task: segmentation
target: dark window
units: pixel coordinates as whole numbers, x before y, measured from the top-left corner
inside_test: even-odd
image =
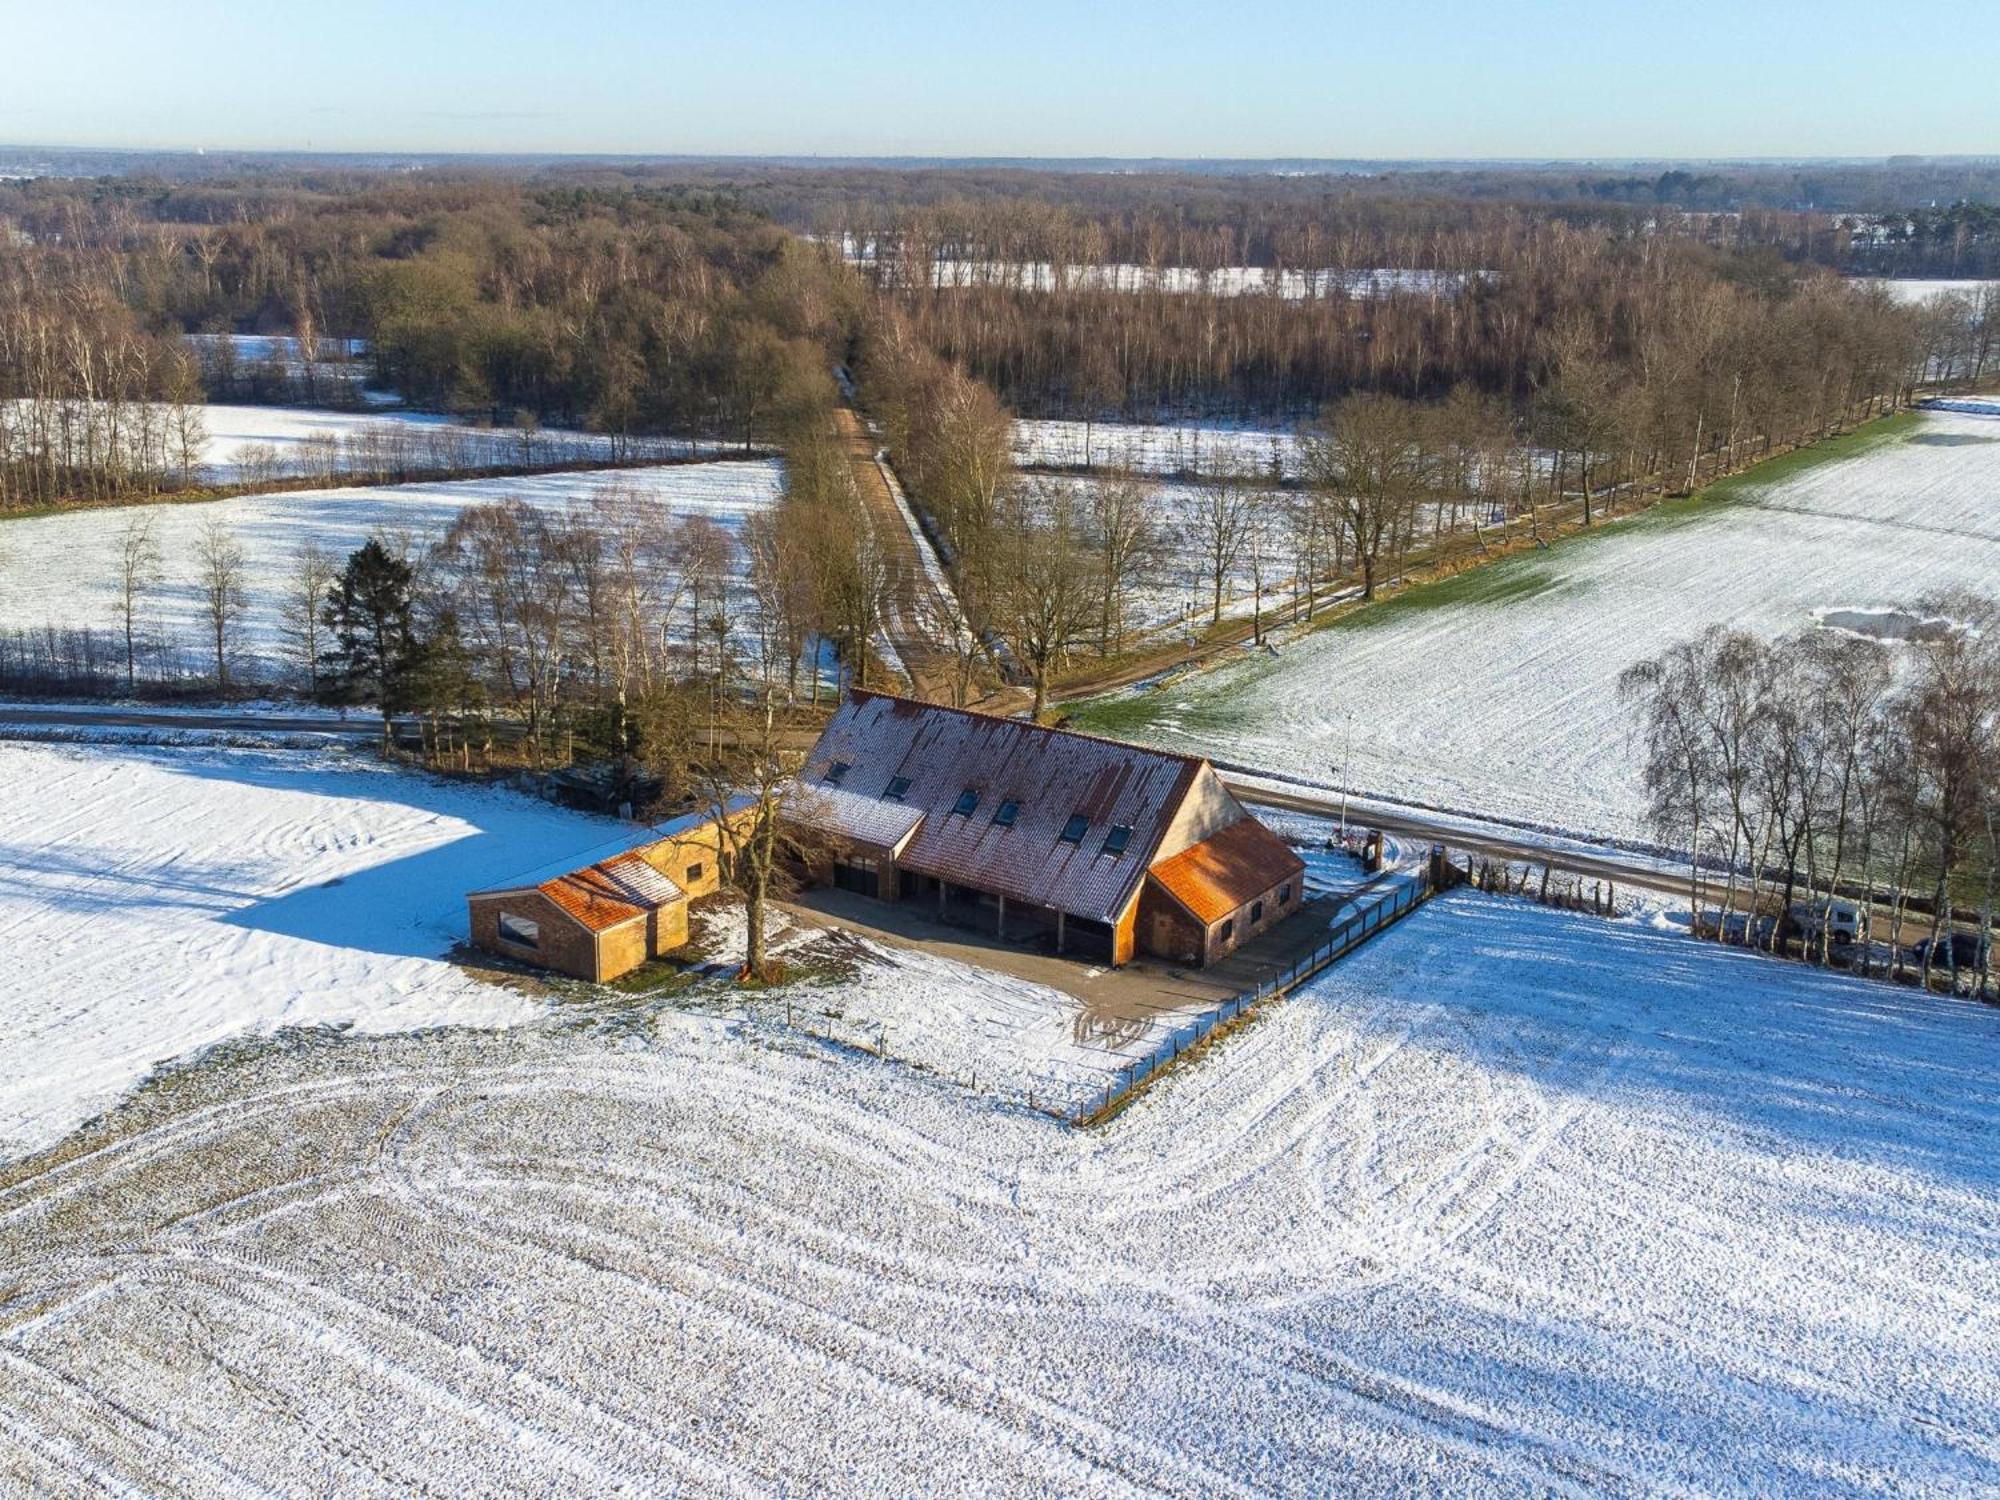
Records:
[[[1128,846],[1133,829],[1126,825],[1114,825],[1107,836],[1104,846],[1104,852],[1113,856],[1122,855]]]
[[[685,880],[691,884],[699,881],[704,877],[705,867],[703,863],[695,863],[687,866],[685,872]]]
[[[851,764],[844,761],[835,761],[827,769],[824,779],[826,784],[838,787],[851,768]]]
[[[901,801],[912,785],[910,778],[901,776],[892,777],[884,795],[889,799]]]
[[[1281,906],[1290,903],[1292,898],[1293,888],[1291,884],[1287,883],[1281,889],[1279,901]]]
[[[1250,919],[1252,926],[1261,921],[1264,913],[1264,904],[1261,900],[1253,903]]]
[[[1006,828],[1014,826],[1020,807],[1018,800],[1004,799],[996,811],[993,820],[994,824]]]
[[[1233,918],[1223,921],[1220,933],[1220,940],[1226,943],[1233,938],[1235,925]]]
[[[1070,817],[1059,837],[1062,842],[1080,844],[1089,826],[1089,818],[1084,814],[1079,812]]]
[[[961,793],[954,806],[953,811],[958,814],[968,816],[976,809],[979,799],[979,792],[973,788],[966,788]]]
[[[502,911],[498,917],[498,934],[501,939],[511,944],[531,949],[539,946],[539,925],[535,921]]]

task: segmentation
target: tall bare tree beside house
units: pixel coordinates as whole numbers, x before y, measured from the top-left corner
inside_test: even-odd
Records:
[[[196,549],[197,579],[212,649],[217,687],[223,692],[229,688],[229,661],[233,648],[233,634],[247,607],[245,584],[246,556],[220,517],[207,521],[198,536]]]
[[[1099,604],[1084,527],[1070,489],[1058,482],[1013,488],[1004,495],[990,541],[991,605],[999,628],[1033,681],[1033,714],[1038,720],[1046,705],[1048,680],[1089,628]]]
[[[151,512],[139,511],[130,516],[120,533],[117,560],[117,573],[124,652],[126,690],[129,695],[134,689],[143,608],[146,598],[161,579],[161,553]]]
[[[814,862],[829,851],[819,830],[827,821],[814,813],[812,791],[795,783],[805,753],[788,748],[777,718],[773,691],[767,684],[752,702],[730,701],[722,707],[714,746],[702,757],[701,784],[714,823],[725,875],[744,901],[745,961],[738,978],[756,983],[773,978],[767,939],[769,906],[789,890],[793,868]]]

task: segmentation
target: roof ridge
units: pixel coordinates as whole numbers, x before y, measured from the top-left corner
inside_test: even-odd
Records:
[[[1053,736],[1062,736],[1111,746],[1122,750],[1152,755],[1198,768],[1208,763],[1206,757],[1063,727],[1039,724],[1033,720],[966,707],[934,703],[902,695],[855,687],[848,689],[850,701],[872,699],[907,705],[927,711],[942,712]]]

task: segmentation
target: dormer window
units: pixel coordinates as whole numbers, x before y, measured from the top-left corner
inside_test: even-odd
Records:
[[[1123,854],[1129,844],[1133,830],[1129,825],[1114,825],[1109,832],[1103,846],[1104,853],[1115,857]]]
[[[891,779],[884,794],[888,800],[902,801],[912,785],[910,778],[902,776],[896,776]]]
[[[1011,828],[1016,822],[1020,808],[1019,800],[1010,798],[1000,804],[993,817],[993,824],[1003,828]]]
[[[1080,844],[1089,826],[1089,818],[1079,811],[1070,817],[1059,836],[1059,841],[1074,844]]]
[[[977,789],[968,787],[962,791],[953,808],[953,812],[969,817],[976,809],[979,799],[979,793]]]
[[[825,784],[836,787],[840,786],[847,773],[852,769],[851,763],[844,761],[834,761],[829,766],[823,777]]]

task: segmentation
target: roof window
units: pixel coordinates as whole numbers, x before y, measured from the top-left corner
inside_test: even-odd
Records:
[[[969,816],[976,809],[979,799],[978,789],[969,787],[961,792],[953,808],[954,813]]]
[[[884,794],[887,799],[901,801],[909,790],[912,784],[910,778],[903,776],[895,776],[890,781]]]
[[[839,787],[846,775],[852,768],[850,763],[845,761],[834,761],[829,766],[823,778],[827,785]]]
[[[1020,808],[1019,800],[1010,798],[1002,801],[995,813],[993,819],[994,824],[1003,828],[1009,828],[1015,825]]]
[[[1123,854],[1129,844],[1133,830],[1129,825],[1114,825],[1107,835],[1103,848],[1104,853],[1115,857]]]
[[[1080,844],[1089,826],[1089,820],[1086,814],[1079,812],[1070,817],[1059,837],[1060,842]]]

